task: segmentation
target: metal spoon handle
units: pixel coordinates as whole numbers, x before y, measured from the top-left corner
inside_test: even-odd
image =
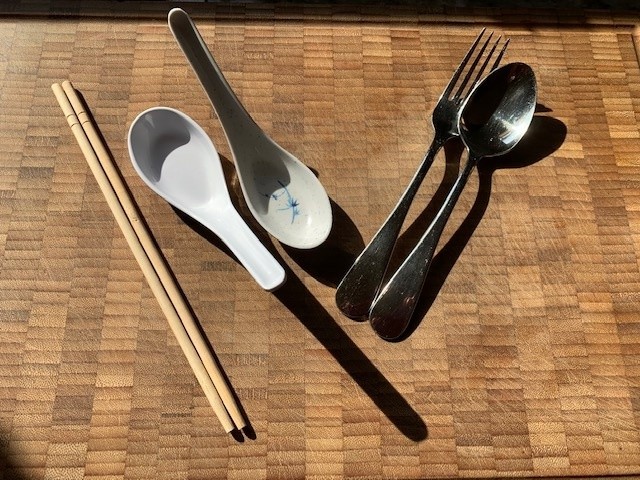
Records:
[[[338,286],[336,292],[336,303],[339,309],[347,316],[353,318],[362,318],[368,314],[375,297],[379,290],[400,230],[408,212],[412,202],[436,155],[445,142],[440,136],[436,136],[430,146],[413,178],[401,197],[394,209],[366,247],[357,258]]]
[[[235,136],[239,136],[238,141],[243,141],[247,135],[247,130],[258,133],[260,130],[233,91],[213,57],[193,21],[185,11],[179,8],[174,8],[168,14],[168,24],[175,39],[200,82],[212,105],[219,119],[230,145],[234,145]]]
[[[468,161],[449,192],[442,207],[416,246],[396,271],[375,300],[369,315],[372,327],[379,336],[387,340],[394,340],[401,336],[406,329],[411,319],[421,292],[439,240],[450,216],[464,188],[473,169],[477,163],[477,158],[470,154]]]

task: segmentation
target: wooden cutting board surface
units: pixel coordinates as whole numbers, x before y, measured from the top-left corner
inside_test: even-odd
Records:
[[[271,136],[316,171],[333,201],[335,227],[326,245],[311,251],[293,251],[256,230],[288,269],[288,282],[276,293],[263,292],[214,237],[175,212],[137,178],[127,155],[127,127],[140,111],[160,104],[180,109],[200,123],[218,147],[234,200],[249,222],[224,135],[208,101],[162,18],[0,17],[0,468],[9,479],[144,478],[400,478],[522,476],[598,476],[640,473],[640,72],[633,40],[633,19],[551,13],[533,21],[534,15],[415,15],[294,9],[295,15],[278,15],[273,8],[195,8],[197,25],[228,79],[253,117]],[[335,286],[355,256],[371,238],[411,178],[431,139],[430,114],[445,84],[482,24],[512,38],[506,60],[528,62],[537,74],[540,107],[527,138],[507,157],[483,162],[466,189],[445,232],[414,323],[405,339],[391,344],[378,338],[367,323],[344,318],[334,304]],[[241,439],[225,434],[196,381],[97,186],[51,92],[50,84],[69,79],[84,95],[128,185],[230,381],[252,427]],[[405,254],[426,227],[465,158],[458,144],[438,157],[417,198],[400,241],[398,255]]]

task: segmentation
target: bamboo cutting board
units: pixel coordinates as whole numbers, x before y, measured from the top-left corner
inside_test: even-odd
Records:
[[[135,175],[126,150],[127,127],[139,111],[160,104],[180,109],[202,124],[219,149],[234,200],[249,222],[222,131],[205,96],[160,15],[108,17],[0,16],[0,447],[4,479],[83,478],[382,478],[598,476],[640,474],[640,72],[633,39],[633,17],[552,13],[447,12],[317,8],[193,6],[195,21],[225,75],[253,117],[272,137],[317,172],[333,202],[335,228],[325,245],[309,252],[286,249],[252,226],[288,269],[288,283],[274,294],[262,291],[215,238],[170,208]],[[482,25],[512,38],[505,60],[529,62],[537,74],[540,104],[530,132],[520,146],[504,158],[484,161],[463,195],[446,230],[415,320],[403,341],[389,344],[377,338],[367,323],[343,318],[334,304],[335,285],[387,215],[412,176],[431,138],[430,113],[452,72]],[[133,195],[227,375],[252,427],[241,436],[226,435],[211,410],[85,163],[50,90],[51,83],[69,79],[84,95]],[[465,157],[456,144],[438,157],[418,196],[400,241],[398,257],[407,252],[428,224]]]

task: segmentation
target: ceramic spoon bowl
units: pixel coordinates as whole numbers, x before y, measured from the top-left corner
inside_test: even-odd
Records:
[[[218,154],[211,140],[200,126],[188,116],[177,110],[165,107],[156,107],[143,112],[133,121],[129,131],[128,142],[129,153],[135,170],[150,188],[172,205],[187,214],[212,231],[223,241],[263,289],[273,290],[285,282],[285,273],[283,268],[250,229],[235,209],[231,201]]]
[[[254,217],[263,228],[285,245],[302,249],[314,248],[325,241],[331,231],[332,217],[330,202],[325,190],[314,173],[294,156],[274,142],[253,120],[240,102],[227,82],[192,20],[182,9],[174,8],[169,12],[168,21],[170,29],[208,96],[224,130],[236,167],[239,181],[246,203]]]

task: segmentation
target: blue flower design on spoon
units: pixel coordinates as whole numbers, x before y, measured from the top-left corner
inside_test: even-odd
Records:
[[[278,209],[278,211],[291,211],[291,224],[293,224],[297,216],[301,215],[300,207],[300,203],[296,198],[292,196],[288,189],[282,182],[278,180],[278,184],[281,186],[281,190],[276,191],[270,194],[263,194],[268,198],[272,198],[276,201],[279,201],[280,198],[284,196],[286,197],[286,202],[284,207]]]

